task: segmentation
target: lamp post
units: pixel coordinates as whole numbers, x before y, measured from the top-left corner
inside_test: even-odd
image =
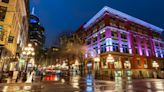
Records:
[[[154,73],[154,78],[157,78],[157,70],[159,66],[159,64],[155,61],[153,61],[152,65],[153,69],[154,67],[156,71]]]
[[[28,44],[28,46],[24,48],[22,53],[23,57],[27,59],[27,62],[25,68],[25,74],[27,72],[28,64],[29,59],[35,55],[34,48],[33,49],[32,44]]]
[[[153,61],[152,66],[157,70],[159,66],[159,64],[155,61]]]

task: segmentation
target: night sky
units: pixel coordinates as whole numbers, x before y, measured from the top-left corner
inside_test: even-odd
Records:
[[[30,0],[30,8],[33,7],[35,7],[35,15],[36,15],[40,18],[41,22],[41,26],[42,24],[45,28],[46,34],[46,47],[52,46],[52,45],[58,43],[56,42],[57,38],[61,32],[70,31],[75,31],[79,26],[85,22],[86,22],[91,18],[100,10],[105,6],[108,6],[115,9],[128,14],[135,17],[162,28],[164,28],[164,0]]]

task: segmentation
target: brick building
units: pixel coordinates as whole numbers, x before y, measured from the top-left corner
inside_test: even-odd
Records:
[[[162,70],[164,67],[164,43],[162,40],[162,33],[163,29],[160,28],[151,24],[126,14],[119,11],[106,6],[101,10],[77,31],[80,33],[79,30],[84,31],[86,31],[82,33],[85,34],[85,39],[84,39],[88,49],[86,55],[85,54],[86,59],[85,64],[86,62],[86,69],[88,64],[92,65],[92,69],[95,70],[101,71],[101,74],[105,73],[105,71],[108,71],[115,76],[131,76],[134,78],[153,77],[153,71],[154,71],[158,72],[159,76],[162,76]],[[111,55],[114,60],[112,63],[108,62],[108,56]],[[154,68],[152,64],[157,64]],[[94,58],[98,58],[97,62]],[[158,70],[155,70],[155,68],[156,66]]]

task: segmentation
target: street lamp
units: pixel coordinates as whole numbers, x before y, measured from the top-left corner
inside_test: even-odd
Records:
[[[112,55],[110,53],[107,58],[107,62],[112,63],[114,62],[114,59]]]
[[[159,64],[155,61],[153,61],[152,66],[153,67],[157,70],[159,66]]]
[[[27,63],[25,69],[25,73],[27,71],[28,63],[29,59],[35,55],[34,48],[33,49],[32,44],[28,44],[28,46],[23,49],[22,55],[27,59]]]
[[[152,66],[152,68],[153,66],[156,70],[153,74],[155,79],[156,77],[157,79],[157,74],[158,76],[157,72],[158,74],[157,69],[158,69],[159,65],[156,61],[153,61]]]

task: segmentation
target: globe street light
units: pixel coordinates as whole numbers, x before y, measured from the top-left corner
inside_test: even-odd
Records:
[[[155,61],[153,61],[152,66],[153,67],[157,70],[159,66],[159,64]]]
[[[152,74],[154,74],[154,78],[157,78],[158,73],[157,70],[159,66],[159,64],[155,61],[153,61],[152,66],[153,67],[154,67],[156,71]]]
[[[27,71],[28,63],[29,59],[35,55],[34,48],[33,49],[32,44],[28,44],[28,46],[24,48],[22,53],[23,57],[27,59],[27,63],[25,69],[25,73]]]

